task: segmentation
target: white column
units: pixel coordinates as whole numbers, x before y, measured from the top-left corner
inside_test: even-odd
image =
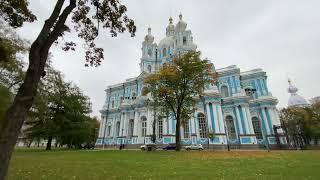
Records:
[[[138,120],[139,122],[138,116],[138,112],[136,111],[134,115],[134,130],[133,134],[134,136],[138,136]]]
[[[207,129],[208,127],[209,131],[213,131],[212,126],[212,120],[210,112],[210,107],[208,103],[204,106],[206,106],[206,110],[207,114],[206,113],[207,118],[206,118],[208,126]]]
[[[114,137],[114,133],[115,129],[116,118],[114,114],[112,117],[112,122],[110,136],[113,137]]]
[[[242,105],[240,109],[241,109],[243,116],[244,119],[243,119],[246,131],[247,131],[247,134],[251,134],[249,127],[249,118],[248,120],[247,114],[245,110],[245,106]]]
[[[123,136],[127,136],[127,132],[128,120],[128,112],[126,112],[124,113],[123,124]]]
[[[102,131],[101,137],[104,137],[105,130],[106,122],[106,118],[107,117],[103,116],[102,123],[102,129],[101,133]]]
[[[267,118],[266,115],[265,109],[264,108],[260,109],[262,110],[262,114],[263,116],[264,122],[268,136],[270,133],[270,131]]]
[[[218,122],[219,120],[218,116],[220,115],[216,112],[217,107],[216,109],[217,104],[216,106],[216,104],[212,104],[212,111],[214,115],[214,119],[215,129],[215,133],[221,133],[220,129],[221,131],[221,129],[219,125],[220,122]]]
[[[152,111],[149,109],[147,109],[147,133],[145,134],[150,135],[152,134],[152,120],[153,122]]]
[[[219,104],[217,104],[217,108],[218,106],[217,111],[217,115],[219,116],[220,128],[220,133],[226,133],[225,130],[224,126],[225,128],[225,126],[223,117],[221,105]]]
[[[252,122],[252,118],[249,110],[249,108],[247,105],[246,112],[248,119],[249,126],[250,132],[250,134],[255,134],[254,131]]]
[[[271,118],[270,116],[272,125],[279,125],[277,122],[276,113],[274,109],[275,108],[270,107],[268,108]]]
[[[172,131],[172,113],[168,113],[168,129],[169,127],[168,131],[169,129],[169,134],[170,134],[174,133]]]
[[[123,112],[119,112],[121,113],[120,116],[120,124],[119,135],[122,136],[123,136],[122,131],[122,130],[124,126],[124,116]]]
[[[191,119],[190,117],[191,125],[190,130],[191,134],[195,134],[196,133],[195,128],[195,123],[194,125],[195,119],[195,113],[193,113]]]
[[[243,129],[240,116],[239,111],[237,106],[235,107],[236,111],[237,121],[239,123],[237,123],[239,127],[239,131],[241,131],[237,133],[240,134],[238,135],[243,134]]]
[[[166,135],[167,133],[167,122],[166,118],[162,118],[163,126],[163,134]]]

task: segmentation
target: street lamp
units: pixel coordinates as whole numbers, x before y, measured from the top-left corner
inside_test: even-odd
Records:
[[[259,122],[261,128],[262,126],[261,130],[263,135],[264,141],[266,147],[268,152],[270,151],[269,144],[267,136],[264,131],[263,127],[260,121]]]

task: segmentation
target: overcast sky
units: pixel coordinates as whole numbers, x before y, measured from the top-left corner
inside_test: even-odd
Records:
[[[77,51],[68,53],[62,51],[59,46],[51,47],[53,66],[64,73],[66,79],[74,82],[90,97],[93,105],[93,115],[100,116],[99,111],[103,105],[105,97],[105,90],[108,85],[121,82],[128,78],[139,75],[139,65],[141,54],[141,44],[149,26],[152,28],[152,33],[155,37],[155,41],[159,42],[165,35],[165,31],[170,15],[177,23],[179,13],[183,13],[183,18],[187,23],[194,36],[194,41],[202,53],[202,57],[211,59],[217,68],[233,65],[237,65],[243,71],[260,68],[267,72],[269,91],[279,99],[279,108],[287,105],[289,95],[287,92],[288,78],[292,79],[293,84],[297,86],[301,95],[308,99],[315,96],[319,95],[320,85],[319,80],[320,76],[320,22],[320,1],[316,0],[303,1],[299,0],[267,0],[261,1],[251,0],[131,0],[122,1],[128,8],[128,15],[135,20],[137,27],[136,37],[132,38],[127,33],[112,39],[107,31],[101,32],[98,41],[98,45],[104,48],[105,58],[100,67],[96,68],[84,68],[84,52],[79,43]],[[31,24],[26,24],[18,32],[26,39],[33,41],[53,9],[56,0],[29,0],[31,9],[39,20]],[[65,37],[66,40],[78,41],[74,32]]]

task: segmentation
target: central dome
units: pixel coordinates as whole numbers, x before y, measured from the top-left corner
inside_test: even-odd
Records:
[[[159,46],[160,47],[168,47],[173,45],[174,41],[173,36],[169,36],[167,37],[166,37],[160,41]]]

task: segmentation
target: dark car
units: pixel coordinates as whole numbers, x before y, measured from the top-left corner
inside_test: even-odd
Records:
[[[176,144],[169,144],[161,149],[165,150],[175,150],[176,148]]]
[[[81,145],[81,149],[94,149],[95,145],[96,144],[90,143],[86,143]]]

